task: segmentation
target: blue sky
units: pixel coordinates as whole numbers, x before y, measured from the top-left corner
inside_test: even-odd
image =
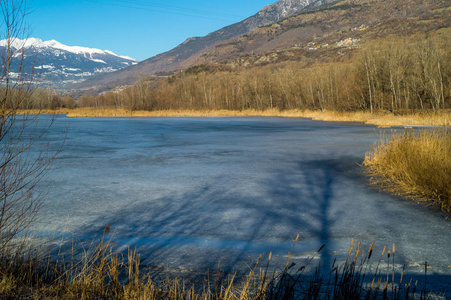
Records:
[[[140,61],[171,49],[183,42],[187,37],[202,36],[228,25],[238,22],[256,13],[266,5],[276,2],[276,0],[229,0],[225,1],[197,0],[188,1],[178,0],[52,0],[32,0],[29,4],[34,11],[27,17],[27,21],[31,26],[31,36],[45,40],[54,39],[64,44],[72,46],[81,46],[112,51],[119,55],[127,55]]]

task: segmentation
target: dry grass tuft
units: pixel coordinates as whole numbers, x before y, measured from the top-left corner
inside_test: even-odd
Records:
[[[451,129],[447,128],[439,128],[437,129],[423,130],[416,132],[412,130],[401,133],[396,133],[388,140],[384,138],[373,146],[372,150],[367,153],[363,164],[366,168],[368,173],[373,177],[372,181],[392,193],[409,195],[414,197],[418,197],[439,203],[445,211],[451,212]]]

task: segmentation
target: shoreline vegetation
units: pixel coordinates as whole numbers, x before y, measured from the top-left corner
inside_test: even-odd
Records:
[[[416,200],[425,200],[439,204],[444,212],[451,213],[451,130],[447,128],[435,128],[431,130],[421,130],[417,132],[410,130],[400,133],[396,133],[388,139],[383,137],[372,146],[371,150],[367,152],[363,164],[373,184],[390,193],[407,196]]]
[[[248,274],[226,273],[220,270],[207,272],[204,278],[198,281],[188,282],[177,276],[173,278],[169,275],[162,281],[156,280],[144,270],[140,257],[136,250],[129,249],[128,253],[119,253],[114,250],[112,244],[103,240],[92,242],[91,246],[83,251],[81,258],[76,258],[73,253],[65,253],[60,249],[57,254],[44,246],[37,249],[34,244],[24,243],[15,250],[7,251],[3,250],[0,262],[1,279],[0,284],[0,298],[5,299],[132,299],[168,299],[206,300],[219,299],[225,300],[304,299],[428,299],[432,297],[440,299],[449,293],[445,290],[429,290],[428,285],[428,277],[427,262],[423,276],[410,273],[409,267],[405,265],[400,269],[399,264],[395,259],[395,245],[384,247],[381,254],[373,250],[374,242],[367,248],[359,242],[356,246],[353,238],[346,260],[340,261],[335,260],[328,275],[321,274],[321,265],[314,261],[315,256],[319,256],[325,245],[321,246],[311,257],[307,257],[303,262],[292,262],[292,252],[288,253],[285,267],[272,271],[270,267],[272,254],[260,256],[255,264],[250,266]],[[419,282],[412,277],[425,278]],[[293,249],[299,238],[299,234],[294,242]]]
[[[141,110],[135,111],[124,109],[110,109],[82,108],[66,109],[65,108],[52,110],[48,109],[40,110],[36,109],[24,110],[19,110],[17,114],[63,114],[69,117],[291,117],[308,118],[314,120],[338,122],[358,122],[382,127],[401,126],[451,126],[451,110],[449,109],[437,112],[429,111],[408,111],[401,113],[393,113],[386,111],[380,111],[371,113],[368,111],[355,111],[343,112],[328,110],[301,110],[297,109],[285,110],[274,109],[260,110],[227,110],[223,109],[215,110],[191,110],[187,109],[173,110],[163,110],[147,111]]]

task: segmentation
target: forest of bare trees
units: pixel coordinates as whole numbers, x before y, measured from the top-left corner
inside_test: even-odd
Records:
[[[199,109],[229,109],[234,110],[251,109],[262,110],[275,108],[280,109],[323,109],[353,111],[358,110],[379,111],[377,110],[398,111],[416,109],[437,111],[451,106],[451,51],[451,40],[447,32],[440,34],[429,35],[425,34],[407,38],[393,37],[366,43],[360,48],[350,62],[305,65],[301,62],[287,62],[259,67],[237,69],[213,68],[198,66],[167,78],[156,84],[144,77],[139,79],[135,84],[119,92],[108,92],[97,96],[85,95],[76,101],[69,97],[60,98],[48,92],[36,93],[28,104],[29,108],[87,107],[102,108],[121,108],[131,110]]]

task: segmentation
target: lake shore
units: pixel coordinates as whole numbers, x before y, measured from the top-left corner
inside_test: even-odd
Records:
[[[41,234],[58,232],[63,228],[71,228],[61,253],[84,255],[82,249],[89,249],[85,260],[65,260],[68,266],[81,266],[67,276],[56,274],[56,278],[88,278],[85,291],[93,291],[90,274],[99,274],[95,286],[103,288],[97,295],[120,293],[127,289],[127,283],[118,286],[115,274],[122,274],[138,265],[142,267],[134,278],[151,278],[158,284],[172,275],[188,283],[204,283],[203,275],[220,268],[231,274],[237,274],[236,281],[245,277],[261,253],[263,268],[271,252],[271,264],[267,274],[277,274],[286,264],[288,253],[297,266],[301,266],[322,247],[321,252],[313,262],[321,264],[326,284],[330,270],[346,261],[350,243],[355,238],[353,252],[374,250],[373,259],[367,270],[378,268],[378,258],[396,243],[396,263],[390,264],[389,271],[399,278],[402,271],[408,282],[424,278],[424,256],[435,273],[427,281],[429,290],[440,292],[446,289],[451,276],[446,253],[450,246],[450,228],[440,212],[370,189],[359,165],[369,146],[386,130],[358,124],[323,123],[299,118],[71,118],[57,117],[48,133],[51,138],[66,132],[65,148],[46,177],[41,190],[36,190],[36,195],[46,190],[46,182],[53,187],[46,192],[46,200],[32,228]],[[84,288],[81,281],[67,281],[67,285],[57,285],[73,295]],[[98,251],[90,246],[96,236],[104,236],[108,244]],[[23,274],[36,274],[27,270],[12,278],[10,286],[23,281]],[[130,287],[136,287],[138,294],[148,282],[133,281]],[[293,248],[293,241],[298,234],[300,242]],[[382,269],[381,282],[387,277],[383,273],[388,266]],[[139,255],[142,260],[137,264],[134,258]],[[36,270],[47,269],[37,264]],[[125,259],[115,264],[117,257]],[[74,273],[85,269],[89,273]],[[402,263],[409,262],[405,270]],[[371,278],[373,271],[364,278]],[[34,266],[26,261],[25,266]]]
[[[401,114],[396,114],[388,112],[379,112],[373,113],[360,111],[356,112],[342,112],[325,110],[321,111],[305,110],[280,110],[276,109],[259,111],[260,110],[168,110],[146,111],[134,111],[123,109],[106,109],[84,108],[77,108],[75,109],[41,110],[21,110],[18,114],[63,114],[69,117],[249,117],[253,116],[260,117],[298,117],[324,121],[341,122],[357,122],[374,125],[382,127],[401,126],[451,126],[451,110],[443,110],[437,113],[431,112],[409,112]]]

